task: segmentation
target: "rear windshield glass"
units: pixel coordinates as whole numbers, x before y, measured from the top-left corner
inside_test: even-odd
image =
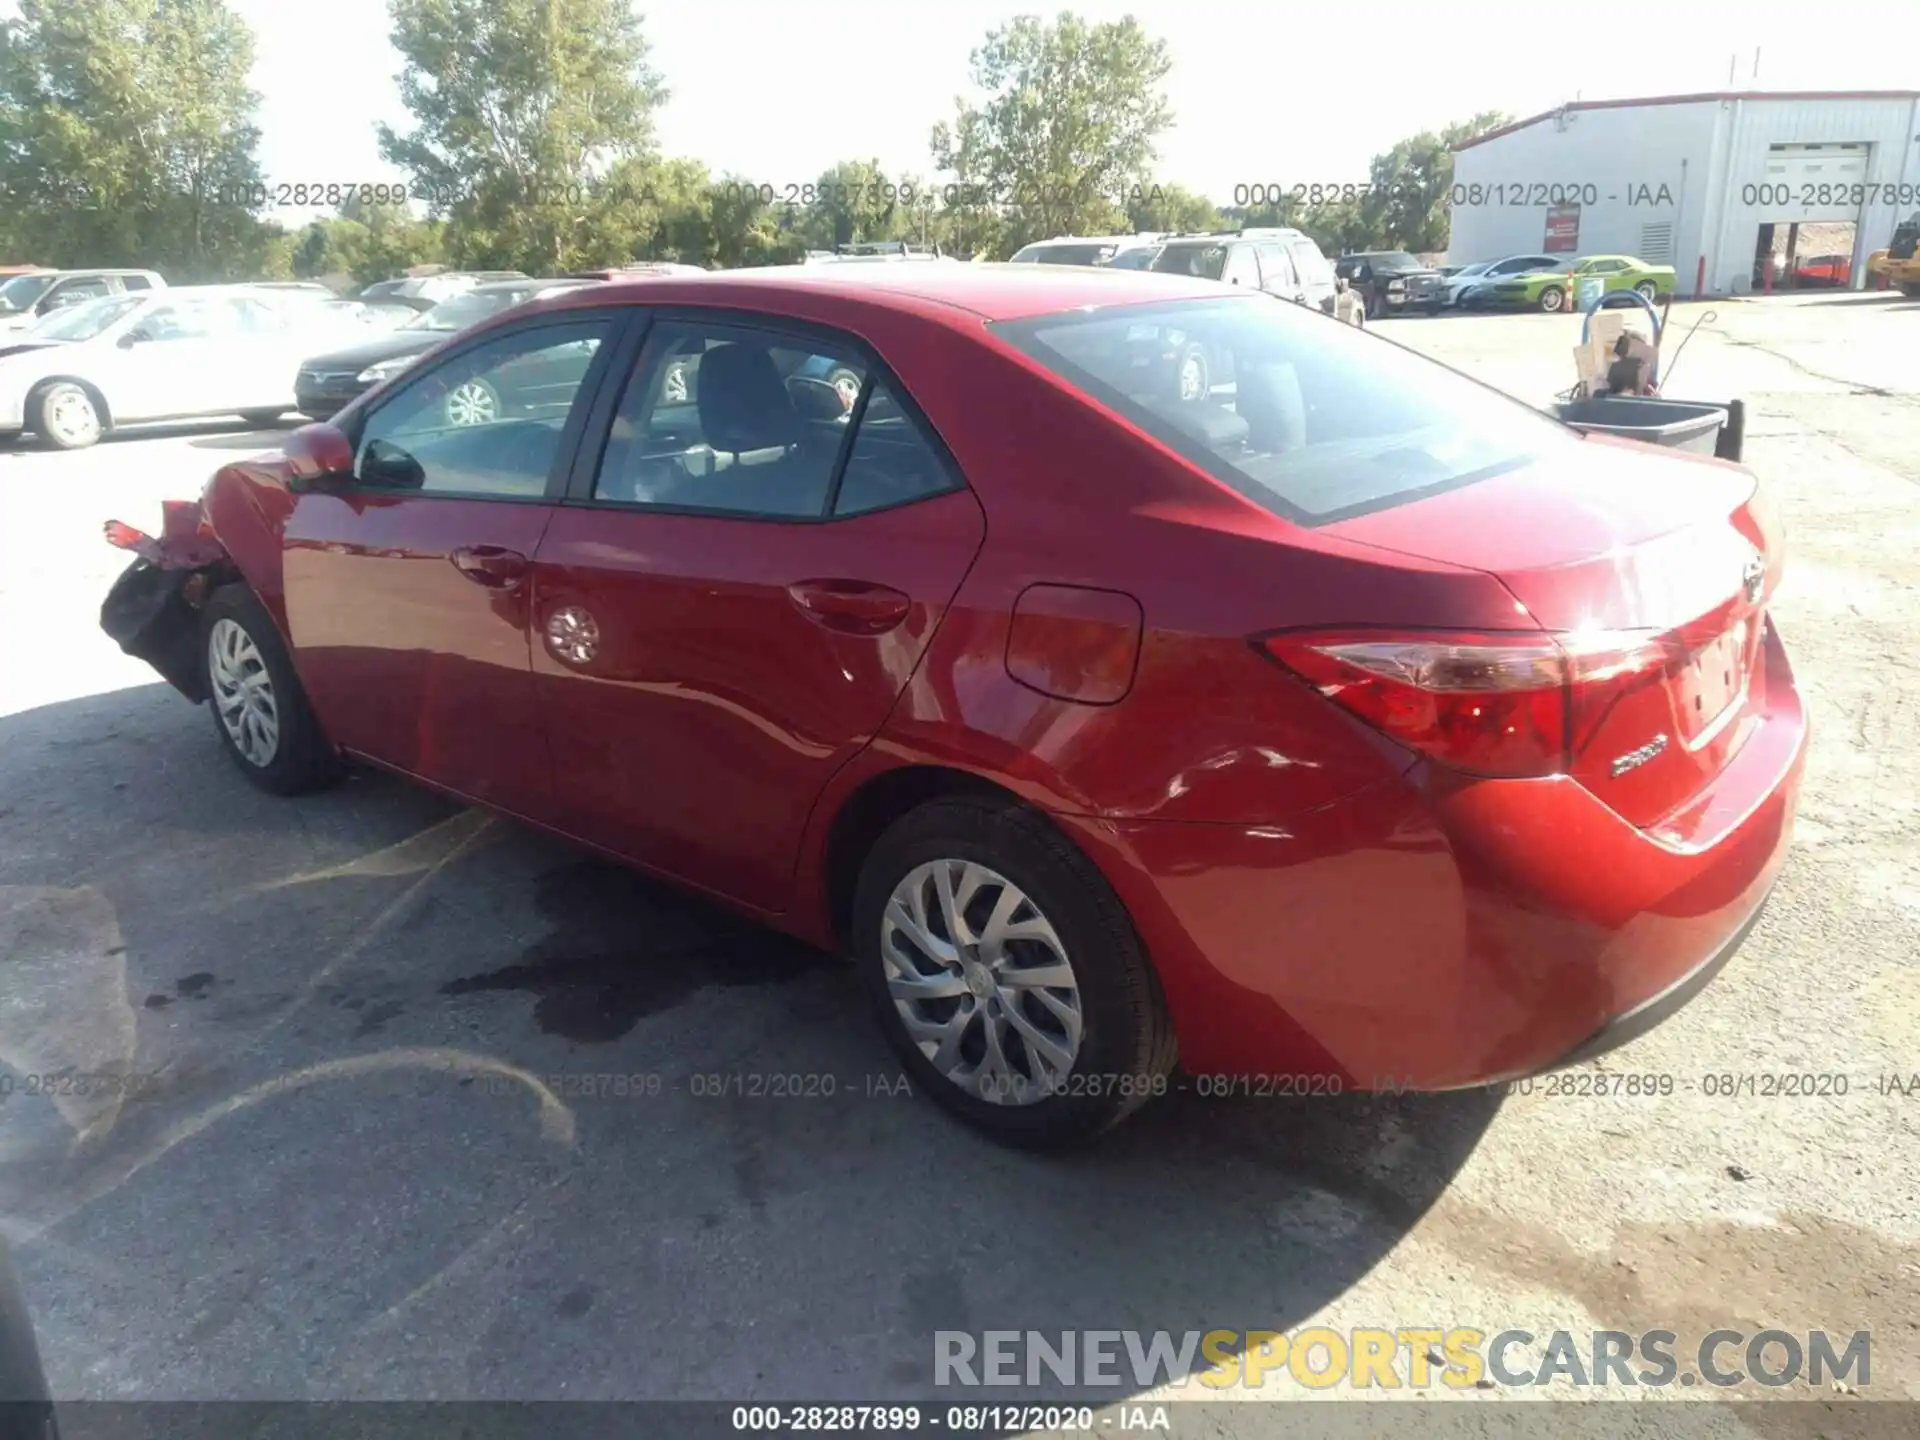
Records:
[[[1318,524],[1394,505],[1519,467],[1552,448],[1580,442],[1545,416],[1392,343],[1273,296],[1255,294],[1075,312],[997,324],[996,331],[1066,380],[1253,502],[1297,524]]]
[[[1156,271],[1212,279],[1221,279],[1227,256],[1227,247],[1222,244],[1190,244],[1186,245],[1168,245],[1155,258],[1150,268]]]

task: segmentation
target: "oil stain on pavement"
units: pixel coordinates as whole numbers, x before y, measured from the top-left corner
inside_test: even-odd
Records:
[[[539,876],[534,903],[555,928],[525,952],[520,963],[447,983],[441,993],[452,996],[491,991],[521,991],[537,996],[533,1019],[542,1032],[579,1042],[611,1042],[628,1033],[641,1019],[671,1009],[705,988],[782,984],[839,964],[834,958],[803,943],[728,914],[617,865],[590,859],[558,867]]]

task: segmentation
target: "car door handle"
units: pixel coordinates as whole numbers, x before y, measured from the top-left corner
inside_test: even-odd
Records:
[[[524,577],[529,563],[525,555],[499,546],[480,545],[455,549],[449,557],[454,566],[467,578],[481,585],[496,588],[511,588],[518,585]]]
[[[912,604],[910,597],[889,587],[863,581],[847,579],[825,579],[799,582],[790,585],[788,592],[794,604],[813,621],[827,628],[851,634],[878,635],[893,629],[907,616]]]

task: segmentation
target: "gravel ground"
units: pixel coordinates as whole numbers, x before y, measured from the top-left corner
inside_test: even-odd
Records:
[[[1793,549],[1776,613],[1810,704],[1816,735],[1794,850],[1773,903],[1735,963],[1677,1019],[1587,1069],[1675,1076],[1672,1096],[1530,1094],[1225,1103],[1173,1097],[1088,1154],[1048,1160],[997,1150],[910,1096],[837,965],[520,828],[372,775],[300,802],[271,801],[232,776],[208,721],[98,634],[94,610],[119,561],[97,536],[109,515],[151,526],[161,497],[192,495],[214,464],[274,438],[203,425],[118,438],[80,455],[0,450],[0,997],[0,1224],[15,1247],[57,1395],[78,1399],[309,1398],[879,1399],[931,1394],[933,1331],[1471,1326],[1487,1331],[1677,1330],[1681,1352],[1709,1329],[1874,1332],[1871,1399],[1920,1399],[1920,1097],[1882,1091],[1883,1076],[1920,1073],[1920,444],[1920,303],[1863,296],[1722,304],[1671,369],[1670,394],[1749,402],[1748,458],[1782,496]],[[1571,382],[1576,319],[1524,316],[1394,320],[1379,330],[1536,404]],[[1709,1098],[1700,1076],[1781,1072],[1845,1074],[1845,1096]],[[830,1098],[709,1096],[704,1077],[751,1071],[835,1076]],[[136,1095],[28,1097],[24,1077],[65,1068],[149,1077]],[[1697,1424],[1784,1435],[1777,1405],[1721,1405]],[[1271,1433],[1245,1408],[1206,1433]],[[1751,1382],[1714,1399],[1767,1399]],[[1675,307],[1676,337],[1705,307]],[[1457,1411],[1487,1434],[1495,1411]],[[1258,1396],[1301,1397],[1284,1379]]]

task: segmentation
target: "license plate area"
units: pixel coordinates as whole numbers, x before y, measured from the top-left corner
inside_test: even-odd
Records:
[[[1747,616],[1676,664],[1670,675],[1678,737],[1689,749],[1698,749],[1709,743],[1740,712],[1749,691],[1762,621],[1758,613]]]

